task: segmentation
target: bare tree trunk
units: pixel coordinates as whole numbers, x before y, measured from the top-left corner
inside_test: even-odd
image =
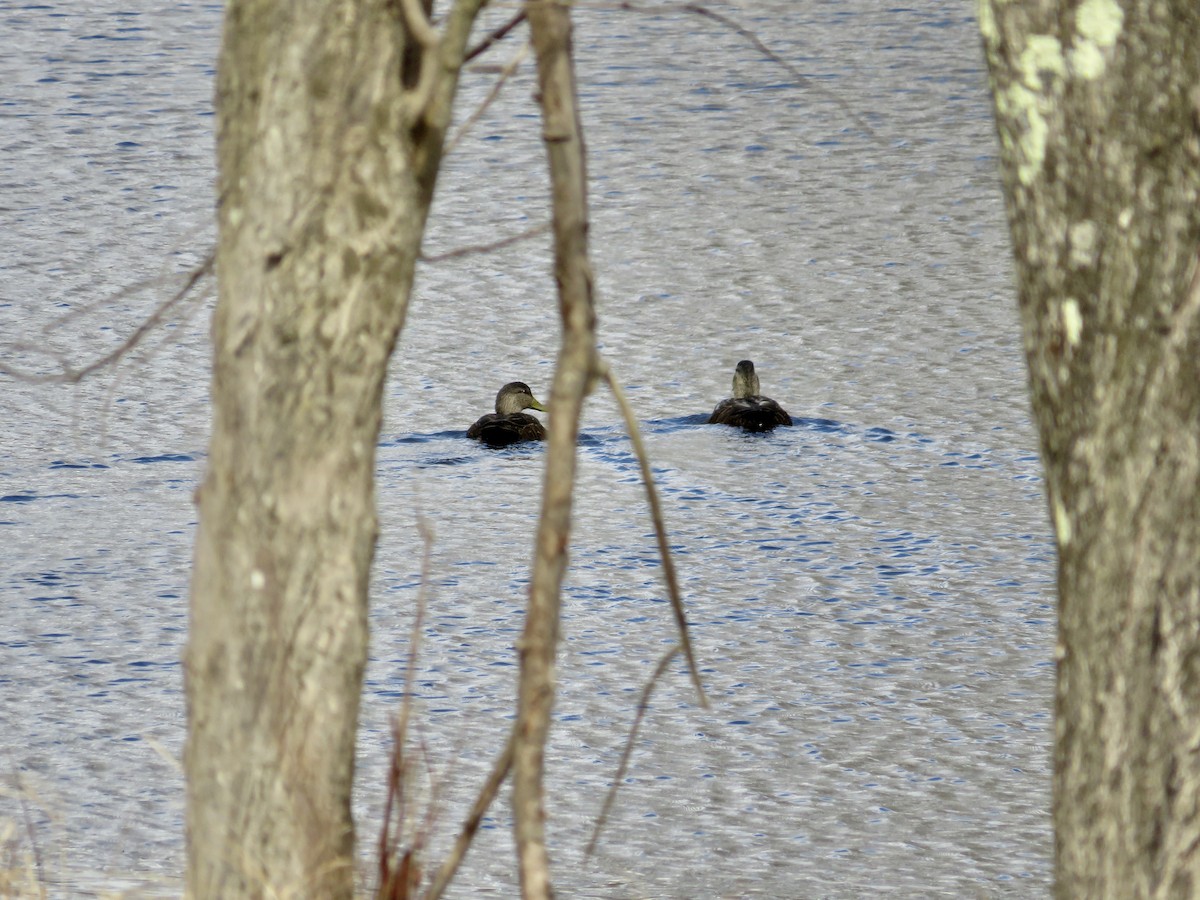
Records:
[[[515,833],[523,898],[547,898],[553,896],[545,834],[544,783],[544,751],[555,693],[555,657],[559,630],[560,592],[567,561],[578,430],[582,404],[597,374],[592,273],[587,255],[587,207],[585,151],[578,114],[572,56],[569,6],[557,0],[529,0],[526,7],[537,60],[543,119],[543,136],[547,149],[552,187],[556,277],[564,332],[551,393],[549,441],[541,514],[536,540],[536,554],[525,628],[519,647],[521,668],[517,730],[514,749],[514,791]]]
[[[982,0],[980,18],[992,81],[1032,392],[1058,549],[1059,628],[1054,791],[1058,894],[1063,897],[1190,897],[1200,893],[1200,295],[1196,278],[1200,231],[1200,7],[1192,0],[1087,0],[1083,2]]]
[[[188,894],[196,898],[281,896],[350,897],[353,884],[353,831],[350,802],[358,708],[367,642],[367,586],[377,531],[373,479],[386,365],[403,321],[464,44],[480,0],[459,3],[442,37],[432,31],[418,2],[231,0],[227,7],[217,86],[219,187],[218,304],[214,324],[214,420],[207,475],[200,492],[187,665]]]

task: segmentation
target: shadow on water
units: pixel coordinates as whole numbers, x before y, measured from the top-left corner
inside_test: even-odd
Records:
[[[945,440],[915,431],[901,433],[879,425],[862,426],[821,417],[795,417],[793,428],[779,428],[769,432],[751,433],[718,425],[708,425],[707,413],[642,421],[640,425],[643,436],[674,436],[710,432],[731,438],[758,454],[780,452],[792,446],[799,434],[835,437],[838,442],[815,446],[806,444],[803,452],[812,455],[838,448],[843,443],[893,445],[888,452],[891,459],[903,459],[905,453],[936,453],[944,458],[938,465],[943,468],[994,469],[1014,464],[1024,471],[1013,477],[1030,482],[1040,482],[1036,455],[998,453],[987,447],[964,449]],[[404,434],[380,441],[380,448],[412,448],[417,453],[407,461],[419,468],[464,465],[492,459],[529,459],[544,453],[544,442],[526,442],[496,449],[468,439],[464,430]],[[577,445],[582,453],[640,480],[640,469],[623,425],[613,425],[580,432]],[[189,461],[197,457],[184,454],[168,454],[160,456],[135,458],[130,461],[139,463]],[[651,466],[657,477],[671,470],[670,466],[657,463],[651,453]],[[743,465],[747,459],[731,457],[729,465]],[[9,498],[3,499],[18,502],[23,497]]]
[[[494,458],[520,459],[533,458],[545,451],[542,442],[522,442],[503,447],[491,447],[481,442],[467,438],[465,429],[427,433],[411,433],[380,442],[380,448],[397,447],[428,447],[429,453],[418,451],[418,455],[408,461],[418,469],[465,465],[482,462]]]

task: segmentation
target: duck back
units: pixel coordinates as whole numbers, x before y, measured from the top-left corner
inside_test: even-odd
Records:
[[[748,397],[727,399],[718,404],[708,420],[708,424],[720,424],[738,427],[750,432],[768,432],[779,426],[793,426],[792,418],[775,400],[760,396]]]
[[[482,441],[492,447],[501,447],[520,442],[546,440],[546,431],[540,420],[530,414],[522,413],[512,413],[506,414],[488,413],[475,422],[467,431],[468,438]]]

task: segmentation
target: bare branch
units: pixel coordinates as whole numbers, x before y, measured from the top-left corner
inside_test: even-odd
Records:
[[[467,59],[466,47],[473,24],[487,0],[456,0],[446,20],[442,45],[443,64],[448,71],[460,72]]]
[[[585,850],[585,857],[591,856],[614,803],[619,786],[624,777],[636,738],[654,688],[671,661],[680,651],[680,645],[675,645],[662,657],[644,688],[637,707],[632,725],[614,777],[595,825],[592,836]]]
[[[210,253],[200,265],[190,273],[186,281],[174,295],[162,303],[115,349],[78,369],[71,368],[61,356],[45,349],[17,344],[15,348],[42,353],[59,358],[63,371],[55,374],[41,375],[28,373],[0,362],[0,375],[6,375],[25,382],[34,384],[55,383],[75,384],[92,374],[111,365],[136,348],[155,327],[180,303],[187,298],[196,284],[213,270],[215,259],[215,251]]]
[[[430,111],[435,101],[440,73],[438,67],[437,55],[433,50],[426,48],[421,51],[418,76],[414,88],[405,96],[404,103],[411,121],[416,122],[424,119]]]
[[[409,874],[404,865],[398,870],[392,866],[393,848],[401,840],[401,829],[406,817],[405,806],[406,750],[422,628],[427,607],[433,539],[433,532],[426,519],[418,514],[417,529],[422,540],[423,550],[419,586],[405,669],[403,698],[400,713],[392,721],[393,745],[389,767],[384,811],[378,846],[380,883],[376,894],[380,897],[407,895],[407,879]],[[397,827],[394,841],[391,831],[393,817],[396,821]],[[397,891],[397,881],[405,880],[403,888]]]
[[[202,303],[197,302],[183,306],[172,324],[181,330],[163,331],[155,342],[146,341],[146,347],[138,356],[138,366],[143,367],[147,365],[166,347],[173,341],[178,341],[183,327],[189,325],[198,313],[204,308]],[[117,395],[128,379],[134,378],[138,371],[137,367],[128,367],[123,370],[116,370],[108,386],[101,409],[103,414],[101,426],[97,435],[98,442],[102,444],[108,440],[108,415],[112,410]],[[203,299],[209,294],[205,291],[198,294],[198,299]]]
[[[702,708],[708,708],[708,702],[701,683],[690,640],[685,610],[670,549],[663,517],[647,453],[641,437],[634,412],[623,390],[606,361],[600,360],[598,364],[598,373],[608,384],[621,409],[629,436],[639,463],[662,562],[665,581],[680,637],[680,643]]]
[[[832,100],[847,114],[861,130],[874,139],[875,133],[861,116],[854,111],[845,101],[835,94],[801,73],[797,68],[773,51],[753,32],[730,17],[697,3],[670,4],[646,6],[623,0],[614,5],[619,9],[631,12],[649,14],[661,14],[665,12],[682,12],[709,19],[734,32],[748,41],[764,56],[787,71],[799,84],[817,91]],[[612,8],[610,4],[601,3],[593,5]]]
[[[591,270],[587,250],[587,197],[585,153],[579,118],[570,41],[570,8],[567,3],[531,0],[526,5],[537,62],[545,145],[550,173],[555,245],[555,279],[558,287],[562,335],[551,395],[549,435],[543,493],[525,628],[518,644],[520,667],[518,713],[513,756],[514,773],[513,802],[516,841],[522,896],[528,900],[546,900],[553,896],[545,836],[544,783],[545,749],[555,691],[556,652],[561,608],[561,588],[566,567],[581,409],[596,376],[595,316]]]
[[[522,9],[508,21],[508,22],[496,29],[482,41],[466,53],[464,62],[468,62],[480,56],[508,34],[518,25],[526,19],[526,11]]]
[[[406,92],[402,101],[404,116],[416,140],[413,160],[418,182],[429,195],[424,202],[429,202],[442,156],[445,137],[452,119],[454,99],[461,76],[465,50],[474,22],[486,0],[456,0],[443,21],[441,35],[435,45],[421,46],[416,85]]]
[[[422,254],[419,258],[424,262],[435,263],[466,255],[491,252],[545,233],[550,229],[550,222],[543,222],[522,232],[487,244],[469,245],[429,256]]]
[[[428,593],[431,580],[431,560],[434,537],[432,528],[423,515],[418,515],[416,525],[423,547],[419,589],[416,600],[416,608],[410,636],[410,642],[404,681],[405,688],[397,730],[400,738],[406,737],[408,723],[410,719],[416,676],[416,670],[422,636],[422,629],[428,602]]]
[[[519,50],[505,65],[488,95],[471,114],[448,144],[443,155],[448,156],[457,146],[495,100],[505,84],[526,58],[531,44],[527,40]]]
[[[425,896],[426,900],[436,900],[442,896],[462,863],[483,818],[507,777],[512,767],[514,739],[511,731],[503,750],[497,759],[489,776],[475,801],[450,854],[444,861]]]

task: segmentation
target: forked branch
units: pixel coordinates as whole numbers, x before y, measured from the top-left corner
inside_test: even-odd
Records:
[[[208,275],[212,273],[215,263],[215,251],[213,251],[194,269],[190,272],[185,282],[171,297],[159,304],[119,346],[76,370],[62,361],[62,371],[51,374],[38,374],[24,371],[0,362],[0,373],[28,383],[40,384],[47,383],[77,384],[85,378],[114,364],[131,352],[156,328],[175,307],[191,296],[194,288]],[[40,348],[18,344],[13,349],[29,352],[46,352]]]

